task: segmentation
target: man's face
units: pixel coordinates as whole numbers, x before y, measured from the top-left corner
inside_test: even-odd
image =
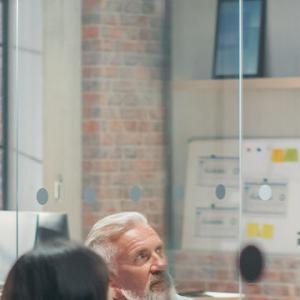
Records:
[[[153,292],[160,293],[170,289],[170,281],[166,271],[167,263],[165,254],[164,245],[162,241],[154,230],[150,226],[141,224],[125,232],[114,244],[117,249],[116,259],[115,259],[117,271],[115,275],[113,275],[112,281],[116,288],[128,292],[137,297],[143,297],[147,294]]]

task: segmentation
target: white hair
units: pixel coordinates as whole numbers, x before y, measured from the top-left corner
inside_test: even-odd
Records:
[[[119,213],[113,214],[99,220],[92,228],[89,233],[86,240],[85,245],[93,250],[103,258],[112,272],[115,271],[115,266],[114,257],[117,251],[116,247],[114,246],[113,241],[119,237],[124,233],[135,226],[139,224],[148,225],[148,222],[146,218],[143,214],[136,212],[123,212]]]

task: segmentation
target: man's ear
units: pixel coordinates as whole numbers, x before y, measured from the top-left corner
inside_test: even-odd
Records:
[[[116,288],[118,286],[117,283],[117,277],[115,273],[113,272],[109,272],[109,284],[112,288]]]
[[[116,283],[115,276],[113,276],[114,278],[113,280],[111,276],[110,279],[109,288],[110,292],[110,299],[115,300],[126,300],[123,296],[120,289]]]

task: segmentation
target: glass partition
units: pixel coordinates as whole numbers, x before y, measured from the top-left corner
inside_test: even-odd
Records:
[[[122,211],[138,211],[144,213],[167,244],[169,268],[179,293],[195,297],[233,293],[232,298],[278,300],[299,299],[298,266],[299,228],[298,224],[299,136],[298,122],[299,64],[297,1],[219,0],[143,0],[75,1],[10,0],[7,33],[9,37],[8,111],[5,119],[8,139],[8,149],[3,148],[7,172],[4,179],[5,204],[0,212],[0,281],[4,280],[8,269],[18,256],[53,236],[67,238],[83,242],[92,225],[103,216]],[[247,270],[251,273],[246,284]],[[239,266],[247,268],[239,273]],[[265,267],[261,274],[259,266]]]
[[[241,102],[239,90],[239,52],[240,48],[239,27],[239,1],[226,1],[222,7],[226,13],[218,12],[221,5],[216,1],[179,1],[172,1],[171,26],[171,93],[169,104],[170,118],[169,118],[172,166],[169,174],[172,186],[168,201],[172,213],[171,226],[172,230],[171,243],[173,249],[170,253],[172,270],[178,290],[189,296],[208,296],[210,292],[239,293],[239,279],[236,267],[236,261],[239,249],[240,205],[240,114]],[[218,44],[216,34],[228,34],[232,37],[221,36]],[[226,79],[215,79],[216,65],[219,78],[223,74]],[[217,20],[223,15],[223,20]]]
[[[249,284],[243,284],[243,290],[248,299],[256,299],[260,297],[267,299],[299,298],[299,238],[298,210],[299,162],[299,120],[298,116],[299,98],[299,77],[300,73],[299,58],[299,42],[295,37],[299,35],[300,30],[298,18],[296,12],[299,8],[299,2],[290,0],[285,2],[277,1],[267,1],[266,6],[265,32],[263,58],[263,77],[244,80],[244,95],[243,99],[244,109],[244,165],[243,170],[244,180],[243,215],[243,242],[254,244],[265,254],[265,268],[263,274],[257,282]]]
[[[217,1],[98,1],[29,1],[15,0],[10,3],[10,61],[11,65],[9,97],[9,162],[7,210],[2,212],[15,227],[12,246],[14,259],[44,240],[52,237],[51,232],[58,236],[83,241],[91,227],[99,218],[116,212],[133,210],[143,212],[168,245],[169,265],[179,293],[211,291],[218,292],[239,292],[239,283],[235,263],[239,245],[240,203],[240,98],[238,78],[223,80],[212,79],[214,60],[215,34],[217,19]],[[239,54],[239,4],[233,12],[234,40],[233,53]],[[235,66],[239,65],[239,55],[233,57]]]
[[[9,39],[9,69],[8,78],[9,86],[7,98],[8,108],[6,119],[8,146],[6,152],[8,169],[6,181],[5,210],[0,211],[1,233],[1,283],[5,278],[6,274],[15,259],[41,242],[54,237],[70,238],[82,241],[81,200],[81,106],[81,1],[30,1],[14,0],[5,2],[8,7],[8,17],[7,32]]]

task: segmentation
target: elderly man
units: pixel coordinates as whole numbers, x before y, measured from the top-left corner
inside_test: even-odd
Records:
[[[153,299],[158,300],[186,298],[177,295],[167,270],[167,263],[163,241],[159,237],[152,227],[148,224],[147,220],[142,214],[134,212],[124,212],[108,216],[100,220],[94,225],[89,234],[86,241],[86,245],[96,251],[107,263],[110,273],[111,288],[113,289],[113,298],[116,300],[151,300]]]

